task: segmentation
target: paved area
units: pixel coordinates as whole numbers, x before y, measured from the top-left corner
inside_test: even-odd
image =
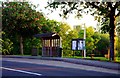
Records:
[[[10,76],[14,78],[14,76],[18,78],[18,76],[26,76],[25,77],[26,78],[32,77],[34,78],[34,76],[38,76],[38,78],[41,78],[41,76],[79,76],[77,77],[80,78],[84,76],[87,78],[86,76],[102,76],[102,78],[105,76],[114,76],[111,78],[119,78],[119,74],[118,70],[115,70],[103,68],[91,66],[77,64],[71,63],[60,61],[47,60],[35,59],[19,58],[3,58],[2,61],[2,68],[1,66],[2,71],[2,75],[3,77],[5,76],[9,77]],[[20,77],[22,78],[24,78],[22,77]],[[71,77],[73,78],[75,77]]]
[[[34,56],[20,56],[14,55],[11,55],[7,56],[3,56],[1,57],[12,58],[22,58],[35,59],[49,60],[60,61],[62,61],[71,63],[80,64],[91,66],[100,67],[110,69],[119,70],[120,72],[120,64],[119,63],[107,62],[100,61],[88,60],[82,59],[68,58],[54,57],[48,57]]]
[[[5,63],[8,62],[11,62],[23,63],[32,64],[44,65],[51,66],[60,67],[69,68],[78,69],[82,70],[91,71],[101,72],[115,74],[119,74],[119,70],[116,70],[104,68],[92,66],[84,65],[80,64],[76,64],[62,61],[47,60],[38,59],[34,59],[20,58],[3,58],[2,61],[2,67],[6,66],[3,64]],[[10,65],[8,64],[10,63],[6,64],[8,66]],[[13,63],[12,66],[14,66]],[[15,66],[17,66],[16,64]]]

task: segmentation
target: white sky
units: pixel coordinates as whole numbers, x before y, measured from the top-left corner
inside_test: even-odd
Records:
[[[74,25],[81,25],[85,23],[86,26],[93,26],[93,27],[96,27],[97,24],[97,21],[94,21],[94,17],[89,14],[89,15],[83,15],[83,18],[81,18],[79,20],[77,18],[74,18],[75,16],[72,13],[69,18],[66,20],[59,16],[59,13],[60,11],[53,11],[53,13],[50,13],[51,12],[46,9],[44,7],[46,7],[47,6],[47,2],[48,0],[27,0],[27,1],[30,1],[32,4],[36,5],[39,4],[39,7],[37,8],[37,10],[40,10],[41,9],[45,16],[48,17],[49,19],[53,19],[60,22],[67,22],[72,28]],[[0,0],[0,1],[6,1],[6,0]],[[48,16],[47,13],[50,13]],[[10,1],[10,0],[9,0]],[[22,1],[22,0],[21,0]],[[50,1],[50,0],[49,0]]]
[[[61,21],[62,23],[62,21],[66,22],[72,27],[75,25],[80,25],[85,23],[86,26],[91,26],[96,27],[97,23],[97,21],[94,21],[94,17],[89,14],[90,15],[83,15],[83,18],[79,19],[79,20],[76,18],[74,18],[74,15],[70,15],[70,17],[66,20],[59,16],[59,12],[57,11],[52,11],[54,12],[48,15],[46,14],[49,13],[50,13],[47,9],[43,8],[47,6],[47,1],[49,0],[28,0],[31,2],[36,5],[39,4],[39,8],[38,6],[37,10],[40,10],[40,8],[47,18],[48,17],[50,19],[55,19],[53,20]]]

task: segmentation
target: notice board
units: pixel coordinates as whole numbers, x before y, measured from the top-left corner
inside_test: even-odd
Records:
[[[85,39],[72,39],[71,43],[72,41],[71,45],[72,43],[71,48],[73,50],[84,50],[85,48]]]

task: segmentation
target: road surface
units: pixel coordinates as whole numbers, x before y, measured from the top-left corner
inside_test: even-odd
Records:
[[[118,70],[107,69],[98,67],[88,66],[78,64],[74,64],[60,61],[55,61],[45,60],[33,59],[17,58],[3,58],[2,61],[2,67],[1,65],[0,69],[2,69],[2,77],[17,77],[15,78],[20,77],[34,77],[34,76],[39,78],[41,76],[65,76],[63,77],[68,76],[82,76],[80,77],[87,76],[113,76],[117,78],[118,78],[118,75],[120,75],[118,71]]]

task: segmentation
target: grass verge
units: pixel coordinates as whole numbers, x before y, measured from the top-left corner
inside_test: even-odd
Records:
[[[92,57],[94,58],[89,57],[83,58],[85,57],[77,56],[68,56],[70,57],[66,56],[68,57],[62,57],[65,58],[78,58],[91,60],[103,61],[110,62],[109,59],[108,59],[104,57]],[[113,61],[114,62],[120,63],[120,57],[116,57],[115,59],[117,60]]]

